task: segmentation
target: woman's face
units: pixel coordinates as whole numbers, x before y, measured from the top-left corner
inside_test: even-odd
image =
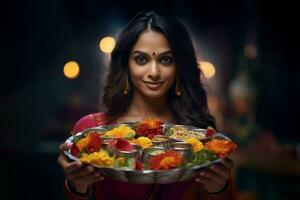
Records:
[[[176,75],[176,70],[175,61],[173,56],[169,45],[167,40],[163,34],[155,31],[147,30],[141,33],[137,41],[133,47],[129,57],[129,66],[130,76],[135,88],[135,95],[139,94],[149,98],[154,98],[163,97],[171,87],[175,79]]]

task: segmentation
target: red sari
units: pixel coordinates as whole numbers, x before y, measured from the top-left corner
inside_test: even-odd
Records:
[[[232,182],[230,177],[226,186],[221,192],[212,194],[207,192],[200,183],[198,183],[193,180],[184,182],[180,182],[171,184],[138,184],[116,181],[107,177],[102,181],[95,183],[95,195],[97,200],[108,200],[116,199],[120,200],[124,199],[129,200],[140,200],[159,199],[163,200],[196,199],[236,199],[234,190],[233,192],[233,187]],[[83,131],[85,129],[102,125],[108,125],[106,113],[96,113],[85,116],[78,121],[75,125],[73,131],[75,133]],[[73,200],[86,199],[90,199],[92,194],[91,189],[86,195],[82,195],[76,194],[71,191],[68,186],[67,181],[65,181],[64,187],[63,191],[66,199]]]

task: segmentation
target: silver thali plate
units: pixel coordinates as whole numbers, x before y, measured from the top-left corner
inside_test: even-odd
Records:
[[[171,169],[169,170],[134,170],[127,168],[111,168],[94,165],[93,166],[98,169],[101,174],[109,177],[115,180],[119,181],[135,183],[142,184],[154,184],[152,183],[161,184],[168,184],[178,182],[186,181],[194,179],[199,172],[204,168],[212,164],[217,163],[221,161],[221,158],[216,160],[207,162],[203,164],[189,167]],[[95,131],[100,133],[111,129],[121,124],[112,124],[114,125],[103,126],[99,126],[94,128],[90,128],[76,134],[76,136],[83,135],[91,131]],[[214,135],[208,138],[203,138],[206,140],[213,138],[220,138],[231,141],[229,137],[221,133],[215,133]],[[74,161],[79,159],[71,155],[71,151],[64,151],[64,153],[69,159]],[[169,128],[177,125],[168,124],[164,124],[164,132]],[[196,127],[188,126],[192,130],[201,130],[203,133],[207,129],[200,129]],[[66,140],[66,143],[72,144],[73,135]],[[126,125],[130,125],[128,122]]]

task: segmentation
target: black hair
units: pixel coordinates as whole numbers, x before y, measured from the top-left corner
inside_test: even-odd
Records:
[[[129,107],[132,100],[133,94],[131,89],[126,97],[123,93],[124,88],[129,77],[129,70],[128,61],[131,50],[142,32],[148,29],[162,33],[167,38],[176,63],[176,68],[177,78],[181,93],[180,97],[175,95],[175,82],[168,92],[168,102],[171,108],[174,119],[178,124],[194,125],[203,128],[210,126],[216,127],[214,119],[209,113],[207,102],[207,94],[200,80],[200,75],[201,71],[199,70],[197,60],[191,38],[187,30],[181,22],[174,17],[163,15],[153,11],[146,11],[138,14],[130,21],[120,33],[117,40],[116,45],[111,54],[111,58],[107,80],[104,90],[103,101],[107,113],[111,121],[115,120],[125,114]],[[130,88],[133,88],[131,81],[129,79]]]

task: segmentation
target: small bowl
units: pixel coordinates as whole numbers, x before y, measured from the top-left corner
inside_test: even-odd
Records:
[[[113,156],[114,154],[114,147],[109,144],[111,141],[116,140],[116,138],[110,137],[112,138],[106,137],[101,137],[102,141],[102,145],[101,147],[108,152],[110,156]]]
[[[137,157],[136,158],[140,160],[141,158],[142,160],[143,150],[142,152],[142,147],[134,143],[130,143],[130,146],[131,144],[136,151],[137,149]]]
[[[155,135],[152,139],[153,146],[162,147],[163,147],[167,148],[169,145],[169,138],[167,136],[163,135]]]
[[[154,147],[151,147],[143,149],[143,153],[142,160],[144,163],[148,163],[149,160],[152,156],[157,155],[160,153],[162,153],[166,151],[167,149],[163,147],[159,147],[158,146]]]
[[[192,145],[188,143],[182,142],[175,142],[171,144],[170,144],[169,148],[182,154],[183,158],[186,162],[190,162],[194,160],[194,155]]]
[[[133,149],[129,151],[123,150],[121,150],[114,148],[113,152],[114,156],[116,159],[120,157],[131,158],[139,159],[137,158],[141,157],[141,148],[137,145],[132,145],[133,147]]]

